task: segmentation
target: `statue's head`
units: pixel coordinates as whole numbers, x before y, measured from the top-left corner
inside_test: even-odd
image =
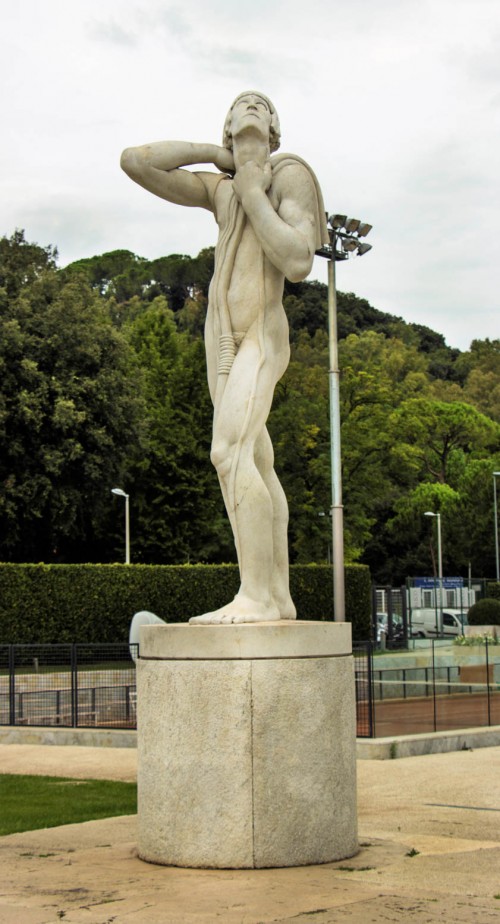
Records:
[[[223,146],[231,150],[233,149],[233,142],[231,130],[232,114],[234,108],[238,101],[247,96],[253,96],[257,97],[264,102],[271,115],[270,130],[270,149],[271,153],[275,152],[280,147],[280,127],[278,115],[274,106],[268,97],[263,93],[256,91],[245,91],[237,96],[233,102],[227,115],[224,126],[223,135]]]

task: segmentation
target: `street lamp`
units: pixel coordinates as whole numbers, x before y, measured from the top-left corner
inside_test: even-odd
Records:
[[[125,563],[130,565],[130,529],[129,506],[129,495],[119,488],[110,489],[112,494],[125,498]]]
[[[493,472],[494,503],[494,517],[495,539],[496,567],[496,578],[497,582],[500,582],[500,567],[499,544],[498,512],[497,501],[496,478],[500,476],[500,471]]]
[[[438,551],[438,572],[439,594],[440,632],[442,635],[443,629],[443,579],[442,556],[441,525],[441,514],[428,511],[423,514],[429,517],[433,517],[437,519],[437,529]]]
[[[345,622],[344,556],[340,426],[340,375],[338,363],[337,302],[335,274],[335,261],[345,260],[354,255],[362,255],[370,250],[372,246],[359,240],[368,234],[372,226],[357,219],[349,218],[345,215],[334,214],[328,217],[330,244],[325,244],[316,251],[316,255],[326,258],[328,262],[328,300],[330,411],[332,502],[331,510],[332,522],[332,543],[334,615],[335,621]]]

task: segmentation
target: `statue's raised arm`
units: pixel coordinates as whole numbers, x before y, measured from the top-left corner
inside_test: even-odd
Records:
[[[189,166],[204,164],[212,164],[224,172],[234,171],[234,162],[231,152],[226,148],[216,145],[172,140],[157,142],[136,147],[129,147],[124,150],[121,157],[121,166],[130,178],[149,191],[162,198],[180,205],[195,206],[213,210],[212,197],[221,175],[208,172],[193,172],[181,168]]]

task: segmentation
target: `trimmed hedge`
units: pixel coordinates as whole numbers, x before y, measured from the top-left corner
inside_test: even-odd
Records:
[[[468,612],[467,617],[469,625],[500,625],[500,600],[492,598],[483,598],[471,606]]]
[[[218,608],[234,596],[239,586],[239,573],[236,565],[63,565],[2,563],[0,567],[0,644],[84,642],[91,643],[127,642],[131,618],[138,610],[149,610],[168,622],[186,622],[191,616]],[[300,619],[333,620],[333,587],[331,567],[319,565],[294,566],[290,570],[291,591]],[[370,573],[366,566],[350,565],[345,568],[346,618],[353,623],[353,639],[365,639],[370,637],[371,604]]]

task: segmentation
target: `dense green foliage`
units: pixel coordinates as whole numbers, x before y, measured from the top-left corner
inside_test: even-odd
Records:
[[[0,564],[0,644],[57,643],[108,643],[128,641],[129,626],[135,611],[148,610],[168,622],[184,622],[200,612],[200,600],[206,612],[220,607],[236,594],[239,582],[237,565],[149,566],[145,565],[61,565]],[[333,620],[332,600],[333,596],[332,568],[326,565],[295,566],[291,568],[290,582],[292,595],[301,619]],[[369,636],[371,600],[369,570],[362,565],[346,566],[346,616],[353,624],[353,636],[361,640]]]
[[[92,552],[88,539],[98,540],[104,490],[112,479],[121,479],[130,460],[130,448],[140,451],[145,409],[136,357],[126,339],[113,326],[104,305],[82,278],[66,282],[54,268],[49,255],[44,263],[41,255],[32,272],[28,272],[19,257],[27,246],[29,256],[34,245],[26,245],[16,236],[7,249],[3,240],[4,267],[0,274],[5,286],[0,291],[0,529],[2,558],[9,560],[59,559],[60,555],[82,561]]]
[[[500,625],[500,600],[486,597],[480,600],[470,607],[467,616],[469,625]]]
[[[0,836],[15,833],[24,832],[122,815],[135,814],[137,810],[137,787],[135,783],[103,780],[85,780],[45,776],[0,774],[0,800],[2,807],[0,826]]]
[[[224,511],[216,474],[208,462],[213,413],[206,382],[203,335],[208,289],[213,267],[213,249],[204,250],[195,258],[176,254],[149,261],[122,249],[80,261],[58,270],[55,249],[26,242],[22,231],[0,241],[0,559],[9,562],[109,562],[123,560],[123,502],[109,491],[119,485],[131,495],[131,560],[146,564],[219,563],[235,561],[232,537]],[[500,340],[474,340],[468,353],[449,348],[441,334],[381,311],[351,293],[338,293],[340,342],[342,445],[346,561],[366,563],[377,581],[400,584],[408,575],[437,573],[435,523],[422,515],[428,510],[441,513],[444,574],[467,574],[470,561],[474,577],[492,576],[495,569],[492,472],[500,470]],[[269,425],[275,449],[276,467],[290,503],[290,561],[300,564],[327,562],[331,545],[329,511],[331,499],[326,286],[318,282],[286,283],[284,302],[289,319],[292,354],[289,369],[277,387]]]
[[[486,586],[486,596],[490,598],[494,598],[495,599],[500,600],[500,582],[488,582]]]

